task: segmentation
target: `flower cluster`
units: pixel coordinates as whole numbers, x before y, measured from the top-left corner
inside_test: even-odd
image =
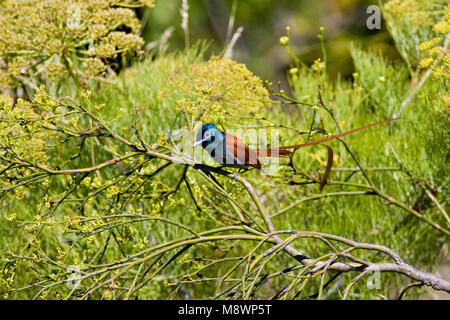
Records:
[[[2,1],[0,20],[0,87],[9,88],[20,85],[30,78],[34,80],[51,79],[64,75],[68,70],[72,76],[94,76],[104,72],[109,58],[113,58],[120,54],[140,50],[143,44],[143,39],[136,34],[140,28],[140,23],[133,8],[155,5],[153,0],[99,0],[95,1],[85,0],[58,0],[10,1]]]
[[[229,59],[213,57],[206,62],[191,63],[186,70],[177,74],[172,81],[174,85],[189,94],[191,98],[178,101],[178,104],[181,109],[187,111],[203,121],[210,121],[215,122],[221,119],[231,119],[237,115],[255,115],[260,114],[270,101],[269,94],[263,84],[263,81],[248,70],[244,64],[240,64]]]
[[[33,104],[20,98],[13,107],[13,100],[7,95],[0,95],[0,143],[2,147],[0,153],[2,157],[9,158],[12,156],[21,157],[25,156],[32,161],[41,162],[47,159],[45,139],[49,133],[40,129],[42,122],[42,116],[36,113],[33,109]]]
[[[431,67],[434,63],[433,75],[436,77],[447,77],[450,73],[450,55],[448,51],[444,52],[448,48],[444,48],[441,44],[444,40],[443,37],[446,37],[450,30],[450,13],[449,11],[444,21],[437,22],[433,27],[433,31],[437,33],[437,36],[430,40],[420,43],[419,48],[421,52],[424,52],[424,56],[420,62],[419,67],[423,69]],[[438,60],[437,60],[435,64],[435,59],[439,57],[443,58]],[[441,59],[443,63],[440,63]]]
[[[319,59],[314,60],[314,62],[311,66],[311,67],[315,72],[320,73],[326,70],[326,67],[325,63],[320,59],[322,58],[317,58]]]
[[[439,55],[441,49],[439,45],[446,36],[449,31],[450,15],[450,6],[443,1],[399,0],[391,0],[383,4],[384,17],[386,20],[387,26],[395,41],[400,53],[410,67],[417,66],[420,68],[428,68],[435,64],[429,58]],[[431,48],[433,50],[428,52]]]

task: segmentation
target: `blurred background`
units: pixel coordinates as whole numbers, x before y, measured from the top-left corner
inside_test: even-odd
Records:
[[[287,88],[285,73],[292,59],[279,42],[279,38],[286,35],[286,26],[291,26],[291,41],[295,54],[308,65],[321,56],[320,42],[317,37],[321,26],[325,27],[324,36],[328,59],[328,71],[331,77],[341,76],[345,78],[350,77],[354,70],[352,60],[348,49],[351,42],[355,42],[365,46],[375,47],[393,59],[400,58],[382,21],[380,30],[369,30],[366,26],[366,21],[370,14],[366,13],[367,7],[378,2],[357,0],[189,0],[189,24],[191,44],[203,39],[212,39],[210,50],[210,54],[220,54],[233,33],[240,27],[244,29],[233,50],[233,59],[246,64],[249,69],[263,79],[274,82],[281,81],[283,87]],[[169,41],[170,49],[185,48],[185,39],[181,24],[180,8],[182,0],[156,1],[155,8],[142,10],[138,12],[146,23],[142,34],[147,42],[156,41],[168,28],[174,27]],[[228,32],[230,16],[234,16],[234,25],[232,33]]]

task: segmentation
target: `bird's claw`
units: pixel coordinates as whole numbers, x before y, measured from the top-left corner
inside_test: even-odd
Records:
[[[233,177],[235,181],[236,181],[239,176],[239,174],[240,173],[236,172]]]

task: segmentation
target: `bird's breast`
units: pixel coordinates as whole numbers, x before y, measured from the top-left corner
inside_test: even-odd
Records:
[[[242,160],[234,156],[233,151],[228,149],[224,139],[222,141],[215,143],[217,144],[212,144],[208,145],[205,149],[214,160],[216,162],[219,164],[230,167],[246,168],[245,160],[246,159]]]

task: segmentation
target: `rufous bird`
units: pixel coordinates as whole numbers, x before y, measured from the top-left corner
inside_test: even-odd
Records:
[[[321,144],[368,128],[386,123],[397,119],[391,118],[342,133],[334,135],[321,139],[301,144],[262,149],[251,149],[242,141],[235,136],[224,132],[220,130],[212,123],[204,124],[198,131],[196,141],[193,145],[193,147],[200,145],[204,148],[215,161],[223,167],[234,167],[240,169],[233,178],[237,179],[238,175],[239,171],[249,169],[251,167],[261,170],[261,164],[258,157],[269,157],[288,156],[294,153],[288,149],[294,149]],[[329,146],[324,145],[328,150],[328,161],[326,169],[320,183],[320,191],[326,183],[331,168],[333,159],[333,151]]]

